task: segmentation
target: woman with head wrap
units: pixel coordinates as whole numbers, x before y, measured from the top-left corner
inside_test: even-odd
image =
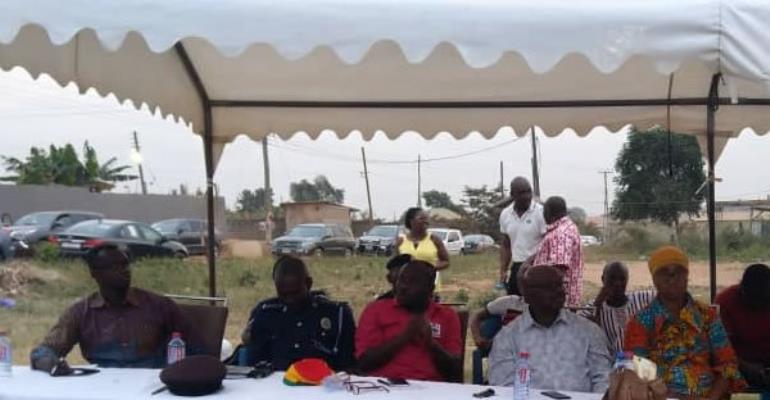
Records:
[[[650,257],[648,264],[657,293],[654,301],[630,320],[625,332],[624,349],[642,357],[648,358],[657,364],[658,374],[665,382],[669,391],[669,396],[681,399],[721,399],[745,387],[745,383],[738,370],[737,357],[728,339],[723,325],[716,311],[707,305],[693,299],[688,290],[689,260],[683,251],[673,246],[665,246],[656,250]]]

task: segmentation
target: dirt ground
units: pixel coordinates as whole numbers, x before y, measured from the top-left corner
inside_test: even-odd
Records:
[[[734,263],[720,263],[717,268],[717,283],[719,288],[737,284],[740,280],[746,266],[745,263]],[[652,282],[647,265],[646,261],[631,261],[626,263],[630,270],[629,289],[647,288],[652,287]],[[709,276],[708,263],[701,261],[691,262],[690,269],[689,282],[690,286],[699,287],[709,287]],[[584,273],[584,280],[593,283],[597,285],[601,285],[601,276],[604,264],[602,263],[587,263]]]

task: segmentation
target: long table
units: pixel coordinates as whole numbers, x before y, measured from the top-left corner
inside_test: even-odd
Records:
[[[153,391],[163,386],[159,379],[159,370],[143,369],[103,369],[97,374],[79,377],[62,377],[54,378],[45,373],[31,370],[27,367],[13,367],[13,375],[9,377],[0,377],[0,400],[65,400],[150,399],[157,400],[178,398],[167,391],[151,396]],[[242,379],[224,380],[223,389],[216,393],[205,397],[207,399],[282,399],[301,400],[306,399],[321,400],[352,399],[356,398],[371,399],[388,399],[393,400],[410,399],[473,400],[472,394],[488,388],[483,386],[417,381],[411,381],[409,386],[391,389],[390,393],[382,392],[364,392],[357,396],[343,390],[332,391],[323,387],[293,387],[285,385],[282,381],[283,373],[276,373],[264,379]],[[576,400],[600,400],[602,395],[596,394],[564,392]],[[512,399],[512,388],[494,387],[496,396],[489,399]],[[532,400],[548,400],[538,391],[533,391]],[[375,382],[376,378],[359,378]]]

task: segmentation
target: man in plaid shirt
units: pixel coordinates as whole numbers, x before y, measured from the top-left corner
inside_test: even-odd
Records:
[[[567,298],[566,302],[567,306],[579,306],[581,302],[582,290],[582,279],[584,266],[580,233],[577,227],[568,217],[566,201],[557,195],[547,199],[544,206],[544,218],[548,225],[546,233],[534,258],[533,265],[538,266],[548,265],[555,266],[562,270],[565,276],[564,285]]]

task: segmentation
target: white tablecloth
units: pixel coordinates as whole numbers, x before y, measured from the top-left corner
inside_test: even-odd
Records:
[[[150,399],[157,400],[179,398],[166,391],[151,397],[153,391],[163,386],[159,379],[159,370],[141,369],[102,369],[98,374],[81,377],[66,377],[54,378],[45,373],[31,370],[27,367],[13,367],[13,377],[0,377],[0,400],[91,400],[122,399]],[[285,399],[289,400],[318,399],[361,399],[368,400],[387,399],[391,400],[408,399],[473,400],[472,394],[484,390],[483,386],[414,381],[410,381],[410,386],[391,389],[391,393],[379,392],[367,392],[357,396],[345,391],[330,391],[322,387],[291,387],[282,383],[282,374],[278,373],[264,379],[225,380],[223,390],[204,398],[209,399]],[[512,399],[512,388],[493,387],[497,395],[489,399]],[[564,392],[576,400],[598,400],[602,395]],[[544,400],[549,399],[534,390],[532,400]],[[372,381],[377,381],[372,378],[360,378]]]

